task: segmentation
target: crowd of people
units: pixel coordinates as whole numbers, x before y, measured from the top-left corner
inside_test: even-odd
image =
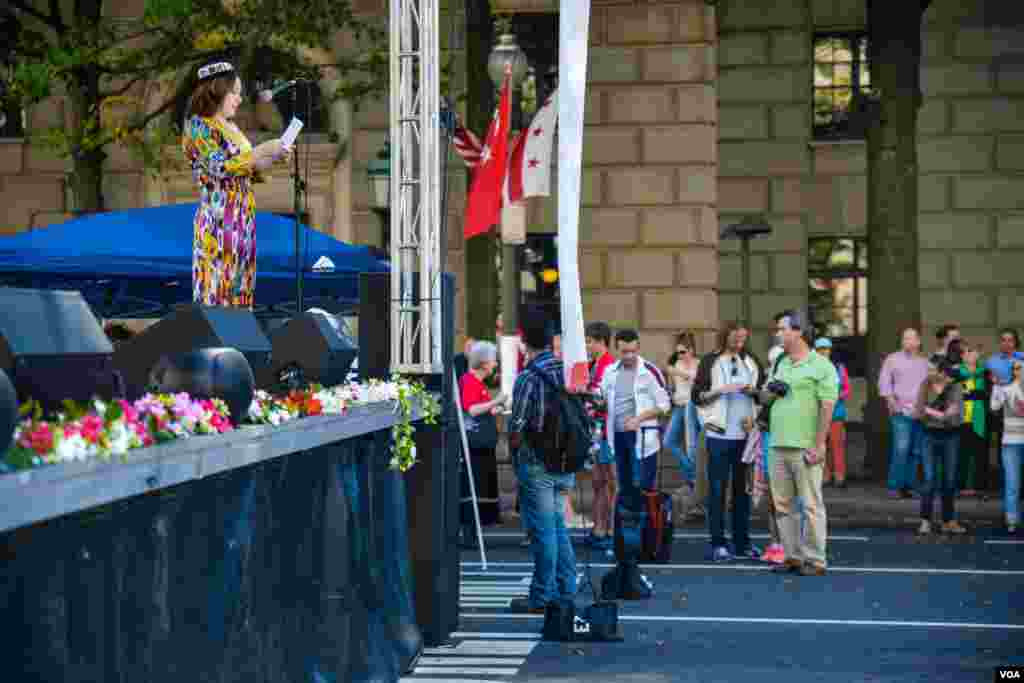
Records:
[[[712,351],[699,356],[693,332],[683,331],[664,367],[642,355],[639,334],[630,328],[613,331],[606,322],[591,322],[584,328],[591,365],[589,393],[602,399],[595,421],[595,456],[590,468],[593,491],[592,528],[584,542],[611,555],[615,498],[657,488],[658,456],[663,449],[677,460],[683,489],[698,500],[709,527],[709,561],[762,560],[776,565],[775,571],[816,577],[827,573],[827,520],[823,488],[847,486],[846,421],[851,390],[849,370],[833,356],[831,339],[815,338],[809,318],[798,310],[775,315],[776,333],[765,363],[748,346],[751,331],[735,323],[724,324]],[[988,468],[989,436],[996,435],[1001,445],[1007,529],[1014,533],[1019,523],[1021,457],[1024,453],[1024,357],[1013,329],[1000,332],[1000,350],[982,362],[980,348],[961,339],[956,325],[939,329],[935,353],[925,357],[917,330],[905,331],[901,350],[886,357],[877,383],[889,411],[892,436],[888,486],[895,497],[920,496],[920,534],[931,533],[934,498],[941,497],[942,532],[960,534],[966,530],[955,517],[954,498],[990,488],[996,480]],[[525,435],[539,430],[550,388],[536,377],[540,373],[562,385],[560,347],[553,323],[535,314],[518,331],[522,344],[514,395],[492,398],[483,381],[493,373],[497,359],[494,344],[469,340],[464,356],[468,371],[461,379],[463,410],[471,416],[512,408],[507,426],[510,452],[518,483],[517,506],[536,565],[530,595],[512,605],[515,611],[542,613],[545,604],[575,591],[575,558],[569,538],[569,493],[577,485],[573,476],[548,473],[532,453]],[[480,505],[494,511],[480,517],[496,520],[497,472],[494,449],[472,454]],[[753,507],[764,503],[771,541],[763,550],[751,543],[750,522]]]

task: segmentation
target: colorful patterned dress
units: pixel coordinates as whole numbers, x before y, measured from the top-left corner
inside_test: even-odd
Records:
[[[253,164],[254,160],[252,146],[244,134],[233,124],[218,119],[194,116],[187,121],[182,141],[183,151],[191,166],[194,179],[200,190],[201,202],[194,219],[193,264],[193,301],[199,304],[253,308],[256,267],[255,201],[252,184],[260,180]]]

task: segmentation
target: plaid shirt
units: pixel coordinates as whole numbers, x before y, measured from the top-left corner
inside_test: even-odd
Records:
[[[514,385],[512,411],[508,431],[512,433],[537,432],[541,431],[546,397],[550,394],[550,389],[536,373],[543,372],[558,386],[564,386],[563,365],[550,351],[544,351],[537,356],[518,377]]]

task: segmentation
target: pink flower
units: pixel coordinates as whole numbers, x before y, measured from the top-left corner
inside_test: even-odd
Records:
[[[93,415],[87,415],[80,420],[81,424],[80,433],[89,443],[98,443],[103,432],[104,426],[103,420],[97,416]]]

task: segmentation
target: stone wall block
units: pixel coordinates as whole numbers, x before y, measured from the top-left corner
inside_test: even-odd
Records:
[[[756,327],[767,328],[774,324],[772,316],[781,311],[800,307],[806,305],[806,290],[800,293],[777,293],[755,294],[751,295],[751,308],[752,324]]]
[[[705,166],[690,166],[679,168],[675,179],[678,184],[677,195],[677,201],[681,204],[715,204],[717,200],[718,186],[717,178],[714,168]]]
[[[996,157],[996,164],[999,170],[1014,171],[1024,171],[1024,135],[1017,135],[1015,136],[1005,135],[999,137],[996,143],[997,154]]]
[[[677,119],[674,104],[672,90],[662,87],[622,86],[624,87],[607,90],[607,121],[613,123],[669,123]]]
[[[805,64],[811,61],[811,38],[807,33],[795,31],[773,32],[770,37],[770,54],[771,62],[775,64]]]
[[[701,207],[693,207],[678,206],[674,207],[661,207],[642,210],[641,227],[642,242],[646,245],[688,245],[701,243],[701,219],[706,210]]]
[[[805,292],[808,286],[807,267],[805,252],[796,253],[776,254],[772,256],[773,262],[771,270],[772,274],[772,289],[782,292],[787,291]]]
[[[710,289],[697,289],[682,288],[662,291],[650,291],[642,293],[643,317],[643,327],[648,328],[674,330],[687,327],[710,328],[717,327],[718,309],[715,292]]]
[[[5,214],[4,229],[23,229],[33,224],[32,219],[35,214],[41,212],[62,212],[64,208],[63,183],[61,177],[50,175],[35,175],[31,176],[0,176],[0,206],[4,206]]]
[[[836,196],[838,197],[840,218],[842,225],[847,228],[861,228],[867,225],[867,176],[859,175],[857,176],[840,176],[835,178]]]
[[[24,152],[26,145],[24,141],[20,139],[14,140],[0,140],[0,173],[14,175],[22,173],[24,166]]]
[[[676,107],[678,113],[677,121],[687,123],[714,123],[717,119],[718,110],[716,89],[712,86],[703,84],[687,84],[674,88]]]
[[[1024,30],[1020,27],[1006,27],[990,26],[988,27],[961,27],[955,32],[954,43],[956,56],[960,58],[974,58],[991,59],[1015,54],[1024,56]]]
[[[923,65],[921,72],[921,87],[925,97],[942,96],[957,96],[979,94],[985,94],[991,91],[993,86],[991,69],[988,64],[978,63],[955,63],[940,65]]]
[[[704,285],[713,288],[719,285],[719,260],[716,248],[692,248],[678,252],[678,265],[677,282],[688,287]]]
[[[991,296],[989,292],[978,290],[939,290],[935,291],[923,291],[921,295],[922,318],[925,322],[926,329],[949,320],[951,312],[955,312],[957,322],[966,328],[971,326],[982,327],[992,324],[991,315]]]
[[[1008,247],[1024,247],[1024,214],[1009,214],[998,217],[997,240],[997,246],[1001,248]]]
[[[580,267],[581,287],[584,289],[596,289],[602,287],[604,283],[604,252],[595,250],[582,250],[580,257]]]
[[[922,289],[936,289],[950,287],[950,256],[949,251],[921,250],[919,256],[919,281]]]
[[[721,102],[780,103],[796,103],[805,101],[810,85],[810,67],[766,68],[738,67],[720,70],[718,84],[718,95]]]
[[[985,249],[991,247],[991,220],[987,214],[957,212],[955,213],[921,213],[918,218],[919,249]]]
[[[598,290],[589,292],[583,298],[584,320],[598,320],[605,321],[614,328],[628,326],[636,328],[639,324],[638,294],[631,291],[619,291]]]
[[[720,66],[736,66],[763,65],[768,61],[768,47],[767,34],[761,33],[733,33],[722,36],[718,44],[718,53]]]
[[[1024,286],[1024,268],[1020,268],[1024,260],[1024,250],[1002,250],[981,252],[973,251],[959,253],[952,259],[953,269],[953,286],[960,287]]]
[[[742,292],[742,257],[739,253],[719,254],[719,291]],[[763,254],[751,254],[750,282],[751,292],[763,292],[771,289],[771,256]],[[723,314],[721,320],[731,320],[740,317],[739,303],[736,312],[729,316]]]
[[[637,244],[639,237],[639,212],[634,209],[589,208],[581,210],[580,229],[580,241],[585,246],[603,245],[612,246],[621,246]]]
[[[616,287],[666,287],[674,285],[675,262],[671,251],[631,249],[632,250],[615,250],[608,253],[608,265],[609,285]]]
[[[940,211],[946,209],[949,204],[949,189],[950,177],[941,175],[928,175],[918,174],[918,205],[919,211]]]
[[[762,212],[768,209],[768,191],[769,183],[768,179],[752,178],[748,179],[734,178],[719,178],[719,207],[721,211],[736,212]]]
[[[678,45],[670,47],[649,48],[645,50],[643,62],[643,80],[647,81],[676,83],[709,81],[713,74],[713,62],[710,58],[711,51],[705,45]]]
[[[628,164],[637,163],[640,159],[639,129],[629,127],[613,127],[589,126],[585,128],[583,161],[584,165],[599,164]]]
[[[1020,61],[1014,61],[1007,60],[998,62],[996,84],[997,82],[997,90],[1001,93],[1018,95],[1024,93],[1024,64]]]
[[[811,120],[809,108],[803,105],[782,105],[772,107],[771,116],[773,138],[795,138],[803,140],[808,139],[811,134]]]
[[[745,106],[724,106],[719,109],[718,134],[720,140],[745,140],[764,139],[768,137],[768,121],[765,108],[759,105]]]
[[[837,174],[863,174],[867,172],[866,145],[862,144],[825,144],[815,146],[813,150],[815,161],[815,169],[818,174],[826,175]]]
[[[991,166],[993,141],[991,137],[969,136],[957,136],[955,137],[936,137],[918,138],[918,165],[921,172],[960,171],[985,171]]]
[[[933,135],[947,132],[948,127],[948,113],[949,107],[947,101],[939,99],[930,99],[924,101],[918,113],[918,135]]]
[[[1013,325],[1019,328],[1024,326],[1024,288],[1020,288],[1013,290],[1006,290],[999,292],[997,304],[998,319],[997,324],[1001,326]]]
[[[758,29],[783,28],[803,25],[807,18],[804,2],[778,2],[774,0],[746,0],[742,2],[718,3],[717,10],[721,29],[731,31]]]
[[[633,167],[609,169],[607,173],[608,187],[607,202],[612,205],[636,205],[669,204],[673,202],[674,169],[659,167],[650,167],[639,166]]]
[[[640,75],[639,57],[635,49],[627,48],[599,47],[589,50],[587,83],[620,82],[631,82],[639,79]]]
[[[645,4],[606,7],[607,27],[607,42],[611,45],[627,45],[671,42],[674,34],[676,8],[670,5]]]
[[[800,217],[774,216],[769,214],[766,219],[773,229],[771,235],[754,238],[750,243],[752,252],[785,252],[802,253],[806,250],[807,242],[807,232]]]
[[[756,176],[803,175],[809,171],[809,152],[805,144],[798,142],[755,142],[723,142],[719,143],[720,162],[719,171],[722,176]]]
[[[714,129],[706,125],[688,125],[664,126],[648,126],[643,128],[643,161],[647,163],[715,163],[717,159],[717,147]]]
[[[785,178],[775,178],[770,181],[770,210],[775,213],[801,213],[805,210],[806,202],[806,195],[805,190],[806,182],[803,178],[795,177],[787,177]]]
[[[1024,177],[1016,176],[963,176],[954,178],[954,197],[956,208],[971,209],[1024,209]]]
[[[952,116],[953,132],[975,134],[989,132],[1014,131],[1024,131],[1024,98],[1000,98],[957,100],[952,101]]]

